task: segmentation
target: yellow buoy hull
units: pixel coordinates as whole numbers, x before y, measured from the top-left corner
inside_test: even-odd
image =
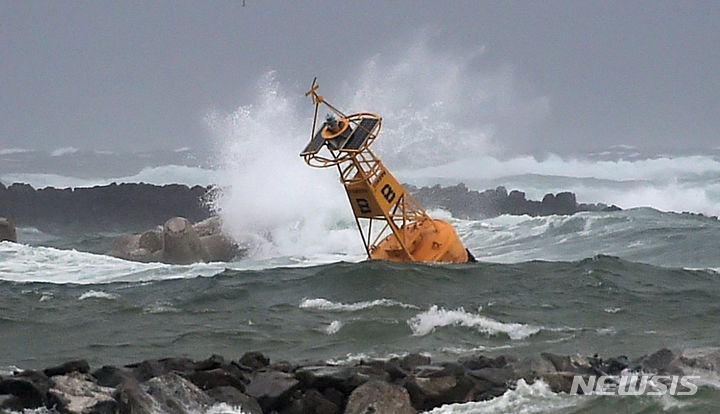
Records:
[[[438,262],[461,263],[469,262],[468,252],[452,226],[443,220],[429,218],[401,228],[399,234],[403,239],[406,249],[404,249],[395,233],[389,235],[378,244],[371,252],[371,258],[376,259],[403,262],[419,261],[424,262]]]

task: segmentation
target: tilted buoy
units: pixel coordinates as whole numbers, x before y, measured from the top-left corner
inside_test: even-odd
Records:
[[[402,262],[451,262],[462,263],[474,260],[451,225],[445,221],[431,218],[411,195],[395,178],[369,148],[378,136],[382,125],[382,118],[376,114],[365,112],[346,115],[330,104],[317,92],[319,87],[314,79],[311,89],[305,94],[312,97],[315,108],[311,139],[300,155],[309,166],[320,168],[337,167],[349,199],[368,258]],[[325,104],[332,112],[316,132],[319,104]]]

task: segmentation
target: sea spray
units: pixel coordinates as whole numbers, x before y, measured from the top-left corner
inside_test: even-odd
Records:
[[[297,255],[310,255],[314,253],[337,252],[357,253],[362,250],[345,196],[332,171],[319,171],[308,167],[298,155],[310,136],[310,118],[312,107],[308,105],[299,110],[299,97],[292,98],[281,89],[272,72],[267,74],[259,86],[259,96],[253,104],[242,106],[231,114],[225,116],[216,114],[210,117],[210,123],[220,142],[222,169],[218,176],[219,193],[214,201],[214,207],[223,219],[225,230],[238,240],[250,246],[254,257]]]

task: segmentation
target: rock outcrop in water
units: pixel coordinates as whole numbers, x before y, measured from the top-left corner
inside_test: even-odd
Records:
[[[551,215],[569,215],[584,211],[616,211],[621,209],[615,205],[609,206],[602,203],[592,204],[578,203],[575,194],[568,192],[562,192],[555,194],[546,194],[541,201],[527,200],[525,193],[517,190],[508,192],[505,187],[499,187],[481,192],[469,189],[462,183],[455,186],[442,187],[438,185],[431,187],[418,188],[411,185],[405,184],[408,189],[424,208],[442,208],[452,213],[454,217],[474,219],[492,217],[505,214],[516,215],[544,216]]]
[[[15,227],[10,221],[3,217],[0,217],[0,241],[6,241],[17,242],[17,232]]]
[[[244,254],[244,250],[240,248],[236,242],[222,232],[221,223],[219,217],[215,216],[193,225],[184,217],[175,217],[167,220],[161,228],[152,229],[140,234],[124,234],[116,238],[108,255],[128,260],[143,262],[161,262],[171,264],[189,264],[198,262],[229,261]]]
[[[212,211],[204,200],[212,187],[173,185],[158,186],[146,184],[113,184],[89,188],[59,189],[50,187],[36,190],[28,184],[16,184],[6,187],[0,183],[0,216],[7,217],[19,226],[35,227],[48,233],[137,232],[164,222],[170,217],[184,217],[194,223],[211,217]],[[516,190],[508,193],[504,187],[481,192],[469,190],[463,183],[455,186],[443,187],[438,186],[417,188],[411,185],[406,186],[425,208],[443,208],[460,218],[483,218],[506,214],[538,216],[556,214],[565,215],[583,211],[618,210],[616,206],[577,203],[575,195],[568,192],[546,195],[542,201],[527,200],[524,193]]]
[[[699,370],[714,371],[720,361],[720,354],[689,357],[664,349],[631,361],[627,357],[608,358],[558,355],[549,353],[519,359],[509,355],[490,357],[480,354],[461,358],[455,362],[432,363],[427,356],[411,354],[399,359],[361,361],[353,365],[331,365],[324,363],[298,365],[288,362],[274,362],[257,352],[247,353],[238,360],[228,360],[216,355],[201,361],[179,358],[148,360],[122,367],[104,366],[93,371],[85,361],[73,361],[41,371],[26,370],[0,378],[0,409],[19,410],[44,407],[63,413],[201,413],[218,404],[240,407],[244,413],[381,414],[415,413],[448,404],[493,399],[512,389],[521,381],[528,383],[543,380],[552,391],[570,393],[574,376],[580,376],[587,385],[590,377],[610,376],[606,384],[611,388],[621,376],[633,373],[668,375],[696,375]]]

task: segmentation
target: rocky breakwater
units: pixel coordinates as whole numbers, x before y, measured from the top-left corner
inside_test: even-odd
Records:
[[[353,365],[330,365],[324,362],[297,364],[282,361],[273,363],[261,353],[249,352],[237,360],[229,360],[217,355],[201,361],[179,358],[149,360],[121,367],[105,366],[92,370],[86,361],[73,361],[40,371],[27,370],[0,377],[0,409],[19,411],[43,407],[62,413],[201,413],[218,404],[240,407],[244,413],[321,414],[380,414],[417,413],[447,404],[487,400],[503,395],[522,381],[529,383],[542,380],[556,393],[571,393],[573,377],[580,376],[587,383],[590,377],[611,376],[606,385],[612,387],[613,378],[632,373],[675,375],[715,370],[720,364],[720,354],[690,357],[664,349],[631,361],[627,357],[608,358],[558,355],[547,353],[536,356],[519,358],[509,355],[490,357],[480,354],[461,358],[455,362],[432,363],[429,357],[412,353],[402,358],[361,361]]]
[[[568,192],[562,192],[555,194],[546,194],[541,201],[531,200],[526,199],[525,193],[517,190],[509,191],[504,187],[499,187],[481,192],[469,189],[462,183],[455,186],[442,187],[438,185],[431,187],[425,187],[419,188],[406,184],[408,189],[418,201],[422,205],[427,208],[444,208],[459,218],[475,219],[499,216],[504,214],[517,215],[543,216],[552,215],[569,215],[584,211],[616,211],[621,209],[615,205],[609,206],[603,203],[591,204],[577,202],[575,194]]]
[[[69,188],[61,189],[50,187],[35,190],[31,185],[15,183],[7,187],[0,183],[0,216],[9,218],[19,227],[35,227],[45,232],[58,234],[71,233],[86,234],[96,232],[115,232],[140,231],[161,223],[169,217],[179,216],[185,217],[194,222],[203,220],[211,216],[210,208],[202,201],[211,188],[199,186],[171,185],[158,186],[140,183],[122,184],[113,184],[88,188]]]
[[[198,262],[229,261],[244,254],[244,250],[231,238],[223,233],[220,218],[215,216],[192,225],[185,217],[175,217],[166,221],[163,226],[137,234],[125,234],[116,238],[108,255],[128,260],[144,262],[160,262],[172,264],[189,264]]]
[[[132,232],[142,231],[175,216],[184,217],[193,223],[211,217],[212,211],[204,200],[213,187],[174,185],[157,186],[148,184],[113,184],[88,188],[51,188],[35,189],[29,185],[16,183],[6,187],[0,183],[0,216],[6,217],[19,226],[34,227],[49,233],[55,233]],[[583,211],[617,210],[617,206],[578,203],[574,194],[567,192],[547,195],[540,201],[526,199],[525,193],[515,190],[509,192],[503,187],[481,192],[470,190],[463,184],[444,187],[437,186],[420,188],[410,185],[405,185],[425,208],[445,208],[458,218],[485,218],[503,214],[530,215],[572,214]]]

